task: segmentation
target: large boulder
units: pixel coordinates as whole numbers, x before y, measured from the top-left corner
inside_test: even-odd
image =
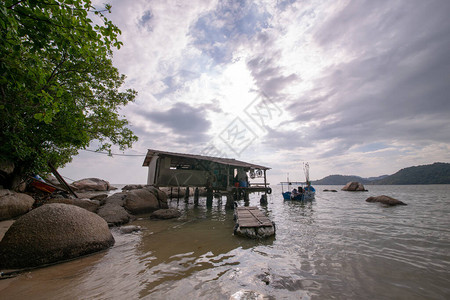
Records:
[[[105,204],[112,204],[122,206],[124,206],[126,195],[127,197],[127,193],[125,192],[118,192],[120,193],[116,193],[106,198],[104,201]]]
[[[151,212],[161,208],[158,199],[152,191],[146,188],[141,188],[143,189],[138,189],[129,191],[126,196],[125,201],[124,207],[133,214],[137,214]]]
[[[401,201],[391,197],[385,195],[381,195],[381,196],[370,197],[366,199],[366,202],[378,202],[389,206],[402,205],[407,205],[407,204]]]
[[[349,182],[341,189],[344,191],[367,191],[364,187],[362,183],[356,182]]]
[[[159,189],[153,186],[146,186],[145,188],[152,192],[156,197],[160,203],[160,207],[163,208],[168,208],[167,200],[168,198],[166,193]]]
[[[108,226],[116,226],[120,225],[125,224],[133,220],[133,216],[129,214],[125,208],[119,205],[112,203],[107,203],[99,208],[97,212],[97,214],[107,222]]]
[[[45,202],[50,203],[61,203],[73,205],[83,208],[91,212],[96,212],[100,205],[99,201],[84,198],[51,198],[53,199],[49,199]]]
[[[77,190],[88,191],[106,191],[110,190],[110,186],[109,182],[98,178],[85,178],[87,179],[83,179],[76,181],[75,180],[72,184]]]
[[[30,211],[35,201],[32,197],[26,194],[21,193],[17,193],[6,189],[0,189],[0,220],[6,220],[14,218],[22,215]]]
[[[0,268],[4,269],[34,267],[74,258],[108,248],[114,244],[114,239],[105,221],[97,215],[77,206],[58,203],[47,204],[35,209],[21,217],[11,226],[0,243]]]

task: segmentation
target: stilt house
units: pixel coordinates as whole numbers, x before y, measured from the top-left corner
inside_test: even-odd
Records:
[[[227,158],[178,153],[149,149],[142,165],[148,167],[148,175],[147,184],[162,187],[203,187],[219,191],[225,191],[230,192],[237,189],[242,189],[246,192],[267,192],[270,190],[266,178],[266,171],[270,169],[268,167]]]

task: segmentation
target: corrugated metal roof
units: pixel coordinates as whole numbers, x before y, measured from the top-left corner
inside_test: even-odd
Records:
[[[217,157],[190,154],[161,151],[152,149],[148,149],[147,154],[143,163],[143,166],[148,166],[150,162],[152,156],[158,155],[172,157],[179,157],[214,162],[220,164],[238,167],[250,168],[266,170],[270,169],[269,167],[253,164],[233,159]]]

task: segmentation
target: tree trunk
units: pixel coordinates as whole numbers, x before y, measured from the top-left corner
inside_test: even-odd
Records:
[[[25,189],[25,177],[23,171],[23,167],[19,166],[14,166],[14,170],[11,174],[7,174],[3,176],[2,180],[3,188],[12,190],[18,192],[23,192]]]

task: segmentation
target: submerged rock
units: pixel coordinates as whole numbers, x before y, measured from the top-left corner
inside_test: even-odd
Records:
[[[181,216],[181,211],[180,213],[177,209],[171,208],[167,209],[161,209],[156,211],[151,214],[150,218],[155,219],[166,219],[177,218]]]
[[[385,195],[381,195],[381,196],[370,197],[366,199],[366,202],[377,202],[385,204],[389,206],[402,205],[407,205],[407,204],[401,201],[391,197]]]
[[[356,182],[349,182],[340,190],[347,191],[367,191],[362,183]]]
[[[26,213],[31,210],[33,205],[35,201],[32,197],[26,194],[13,192],[7,189],[0,189],[0,220],[6,220],[14,218],[22,215]]]
[[[95,214],[76,206],[58,203],[42,205],[21,217],[11,226],[0,243],[0,267],[5,269],[34,267],[66,260],[99,251],[108,248],[114,244],[114,239],[105,221]]]
[[[141,227],[139,226],[131,225],[127,225],[129,226],[123,226],[119,228],[120,233],[125,234],[129,234],[134,232],[138,232],[141,231]]]
[[[232,300],[244,300],[248,299],[261,300],[267,300],[272,298],[268,296],[255,291],[247,290],[240,290],[231,295],[229,299]]]

